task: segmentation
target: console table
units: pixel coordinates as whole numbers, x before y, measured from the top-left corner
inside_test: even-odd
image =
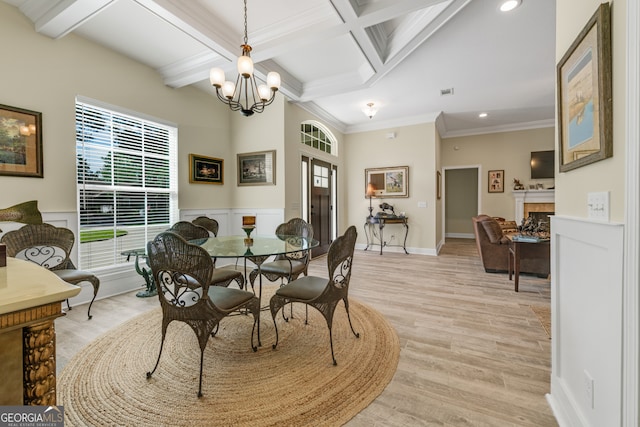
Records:
[[[80,287],[66,283],[50,271],[32,262],[7,257],[7,267],[0,267],[0,365],[2,369],[2,381],[0,381],[0,405],[30,405],[47,406],[56,404],[56,388],[55,339],[54,319],[63,315],[61,307],[62,301],[80,293]]]
[[[387,246],[389,247],[393,246],[402,247],[406,255],[409,254],[406,248],[406,241],[408,234],[408,217],[393,216],[381,217],[371,216],[373,217],[367,217],[364,225],[365,235],[367,239],[367,244],[366,250],[375,245],[380,245],[380,256],[383,252],[383,247]],[[386,225],[401,225],[404,229],[404,236],[403,243],[394,245],[388,244],[384,239],[383,233]]]

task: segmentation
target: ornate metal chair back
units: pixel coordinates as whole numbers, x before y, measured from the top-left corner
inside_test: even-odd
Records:
[[[337,238],[330,246],[327,257],[328,272],[333,288],[347,295],[351,275],[354,249],[357,236],[357,232],[355,226],[350,226],[343,235]]]
[[[200,226],[206,229],[213,234],[214,237],[217,237],[219,226],[217,220],[204,216],[200,216],[191,221],[191,222],[196,225]]]
[[[42,223],[44,224],[28,224],[14,231],[10,231],[3,235],[1,241],[7,245],[7,255],[13,257],[33,262],[52,271],[64,269],[74,269],[75,267],[69,258],[75,241],[74,235],[72,231],[66,228],[56,227],[50,224]]]
[[[204,239],[209,238],[209,232],[205,228],[187,221],[179,221],[172,225],[172,227],[166,230],[177,234],[187,241],[198,239]]]
[[[311,240],[313,237],[313,226],[300,218],[293,218],[287,222],[279,225],[276,229],[276,235],[281,236],[286,236],[287,242],[292,245],[299,247],[303,246],[302,240]],[[309,251],[298,251],[283,255],[281,259],[286,258],[293,260],[300,260],[308,263],[310,257]]]
[[[148,261],[153,273],[159,297],[165,316],[170,315],[169,312],[176,310],[195,309],[195,305],[199,303],[206,294],[214,269],[213,263],[209,254],[199,246],[190,244],[178,234],[169,231],[161,233],[147,245]],[[174,320],[183,320],[182,315],[178,315]]]

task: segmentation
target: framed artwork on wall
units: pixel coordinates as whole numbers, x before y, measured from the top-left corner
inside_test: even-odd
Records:
[[[399,167],[373,168],[365,169],[365,196],[367,193],[367,188],[370,182],[373,186],[373,198],[409,197],[409,166],[401,166]]]
[[[504,170],[490,170],[488,173],[488,193],[504,193]]]
[[[0,175],[43,178],[42,133],[42,113],[0,104]]]
[[[276,173],[276,150],[266,151],[237,154],[238,182],[238,186],[265,185],[275,185]]]
[[[612,67],[610,3],[602,3],[557,65],[558,127],[560,172],[564,172],[602,160],[613,155],[612,129]]]
[[[224,182],[224,159],[209,157],[193,154],[189,154],[189,183],[200,183],[217,184],[222,185]]]

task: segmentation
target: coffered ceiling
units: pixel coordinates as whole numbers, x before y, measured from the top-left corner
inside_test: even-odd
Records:
[[[270,71],[278,71],[282,78],[281,93],[345,133],[433,121],[441,112],[440,132],[449,136],[554,125],[555,40],[555,0],[524,0],[519,8],[507,13],[499,12],[500,0],[248,0],[248,37],[259,80]],[[222,67],[229,78],[235,79],[235,60],[242,50],[244,5],[240,0],[3,0],[15,6],[34,23],[34,30],[53,39],[72,33],[90,39],[149,66],[161,75],[166,85],[177,88],[192,85],[214,95],[208,80],[210,67]],[[371,101],[379,112],[371,119],[361,111]],[[481,111],[489,114],[484,120],[477,116]]]

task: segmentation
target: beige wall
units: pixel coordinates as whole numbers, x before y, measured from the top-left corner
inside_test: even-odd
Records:
[[[556,214],[578,217],[587,217],[587,194],[591,192],[610,191],[610,221],[624,222],[625,172],[625,137],[626,73],[626,1],[618,0],[612,3],[611,11],[612,15],[613,101],[613,157],[567,172],[558,174],[556,180]],[[556,15],[556,63],[560,60],[601,3],[601,0],[558,0]]]
[[[247,153],[261,151],[276,150],[276,185],[244,186],[237,186],[237,159],[233,158],[233,167],[229,169],[233,173],[228,175],[233,193],[233,207],[240,208],[254,208],[258,207],[267,209],[271,208],[282,209],[284,203],[285,163],[284,136],[284,110],[285,100],[281,94],[277,94],[273,104],[267,107],[263,113],[248,117],[242,116],[238,111],[231,115],[232,141],[232,152],[237,153]]]
[[[515,202],[512,194],[514,178],[519,179],[528,189],[528,184],[542,183],[546,189],[554,185],[554,179],[530,180],[530,152],[535,151],[554,150],[555,128],[541,128],[529,130],[507,132],[443,139],[442,146],[442,167],[479,166],[481,182],[480,203],[481,213],[521,221],[514,218]],[[488,193],[488,170],[505,170],[505,193]]]
[[[0,40],[9,41],[4,46],[0,86],[0,103],[42,112],[44,173],[44,179],[0,176],[2,195],[1,208],[32,199],[38,199],[40,210],[45,212],[76,211],[75,128],[75,96],[80,95],[179,124],[179,208],[209,206],[214,199],[219,206],[229,207],[233,187],[226,183],[222,186],[188,184],[188,153],[195,153],[223,158],[227,167],[233,159],[230,143],[229,111],[208,95],[194,88],[172,89],[164,85],[158,73],[143,65],[73,35],[54,40],[34,32],[32,23],[13,7],[0,1]],[[227,173],[224,180],[230,180]]]
[[[434,251],[436,247],[436,196],[435,192],[436,160],[436,132],[434,122],[419,125],[383,130],[357,133],[346,135],[344,149],[348,163],[346,174],[347,182],[345,190],[348,198],[348,220],[350,224],[356,224],[361,231],[368,212],[369,200],[365,198],[365,169],[370,168],[409,166],[409,198],[397,198],[374,199],[374,215],[378,210],[378,205],[384,201],[394,206],[396,212],[404,211],[409,218],[410,229],[407,241],[407,248],[421,248]],[[366,243],[365,236],[359,231],[358,243]],[[395,139],[387,139],[386,135],[391,131],[396,133]],[[418,202],[427,202],[427,208],[418,208]],[[397,236],[403,233],[393,232]],[[391,232],[386,230],[387,236]]]

